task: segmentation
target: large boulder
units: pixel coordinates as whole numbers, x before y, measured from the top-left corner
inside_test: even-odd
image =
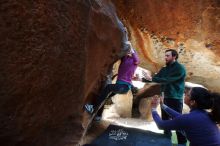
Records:
[[[62,146],[71,144],[73,145],[77,144],[84,130],[81,125],[82,113],[82,107],[89,94],[98,90],[101,85],[99,84],[103,79],[109,68],[114,61],[118,59],[118,55],[121,49],[124,34],[122,26],[116,15],[114,7],[109,0],[100,2],[95,0],[59,1],[52,0],[34,1],[27,1],[2,1],[0,7],[1,14],[0,19],[1,23],[0,32],[0,45],[1,43],[0,55],[0,145],[9,146],[16,146],[20,145],[25,146]]]
[[[124,54],[123,47],[123,41],[127,40],[126,30],[118,18],[115,12],[116,10],[127,27],[132,44],[136,49],[141,58],[141,66],[150,70],[154,73],[164,64],[163,56],[165,47],[175,47],[180,54],[179,61],[186,66],[187,72],[187,80],[201,84],[210,89],[218,91],[220,88],[218,85],[220,80],[219,73],[220,69],[219,65],[220,47],[219,36],[220,38],[219,20],[220,12],[220,4],[218,0],[199,1],[165,0],[167,1],[155,0],[151,1],[141,0],[112,0],[116,6],[116,9],[110,0],[91,0],[59,1],[51,0],[31,1],[25,0],[23,1],[2,1],[0,5],[1,16],[0,17],[0,44],[1,44],[0,55],[0,145],[9,146],[31,146],[37,145],[48,146],[55,146],[76,145],[80,139],[83,131],[82,124],[82,111],[83,104],[95,98],[101,87],[106,79],[106,74],[110,72],[112,65],[120,56]],[[152,87],[152,92],[144,93],[140,96],[149,96],[158,90]]]

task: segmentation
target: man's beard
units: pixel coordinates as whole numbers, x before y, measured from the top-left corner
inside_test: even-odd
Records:
[[[166,65],[169,65],[173,63],[174,61],[175,63],[175,60],[171,60],[167,62],[166,61]]]
[[[173,61],[170,61],[166,62],[166,65],[170,65],[172,62]]]

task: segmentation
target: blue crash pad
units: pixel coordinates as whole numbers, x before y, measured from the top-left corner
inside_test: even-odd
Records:
[[[132,128],[125,127],[113,125],[110,125],[101,135],[90,144],[90,146],[171,146],[172,144],[169,138],[166,137],[162,134],[156,133],[149,131]]]

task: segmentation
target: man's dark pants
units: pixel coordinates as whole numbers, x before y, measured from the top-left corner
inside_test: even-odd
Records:
[[[164,98],[164,104],[168,106],[174,110],[180,113],[182,113],[183,107],[183,101],[178,99]],[[187,142],[186,137],[181,133],[183,132],[177,131],[176,131],[178,143],[181,144],[183,144]],[[163,109],[162,112],[162,119],[165,120],[169,120],[170,118],[170,117]],[[171,137],[171,131],[166,131],[165,129],[164,134],[165,134],[170,137]]]

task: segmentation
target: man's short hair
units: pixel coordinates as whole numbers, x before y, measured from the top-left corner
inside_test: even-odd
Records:
[[[165,52],[165,53],[171,51],[172,56],[174,57],[175,56],[177,61],[178,57],[178,54],[176,50],[167,48]]]

